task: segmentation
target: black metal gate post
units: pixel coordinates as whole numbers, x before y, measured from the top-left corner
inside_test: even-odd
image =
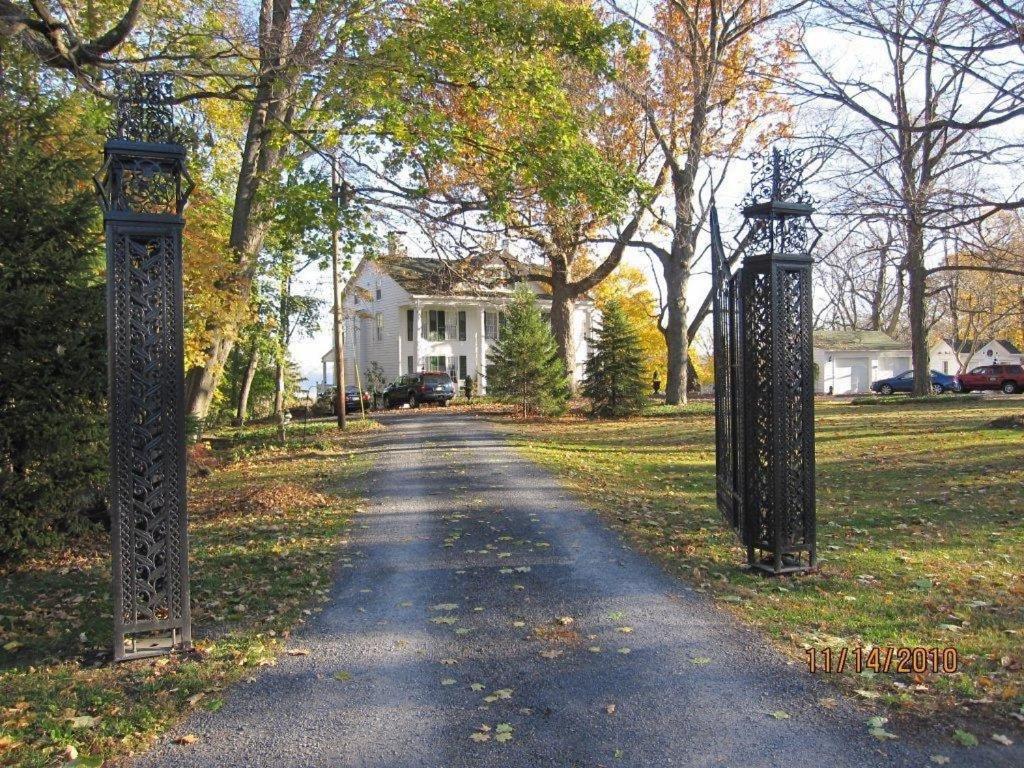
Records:
[[[104,212],[107,255],[108,330],[113,597],[114,601],[114,658],[118,661],[166,653],[191,646],[187,537],[182,284],[182,249],[183,211],[193,186],[185,165],[185,149],[178,140],[173,121],[170,79],[158,74],[130,74],[119,78],[116,131],[104,146],[104,165],[96,180]]]
[[[746,548],[750,567],[775,575],[816,569],[816,546],[811,255],[817,237],[811,242],[813,206],[802,186],[803,161],[800,153],[775,151],[757,165],[743,212],[751,232],[742,268],[730,276],[717,229],[717,214],[712,221],[716,398],[716,450],[718,506]]]

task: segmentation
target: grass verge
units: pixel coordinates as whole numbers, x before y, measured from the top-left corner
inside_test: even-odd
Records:
[[[370,462],[359,450],[362,432],[376,426],[368,421],[343,438],[323,427],[305,430],[292,427],[285,447],[266,439],[266,427],[227,431],[213,437],[224,441],[222,448],[200,450],[206,475],[189,481],[194,653],[112,665],[109,660],[112,613],[109,590],[109,548],[106,532],[96,531],[64,550],[49,552],[0,572],[0,765],[27,768],[64,765],[99,766],[106,759],[139,751],[192,708],[219,709],[224,688],[273,662],[289,633],[326,599],[336,559],[349,519],[359,504],[360,479]]]
[[[561,475],[566,484],[641,548],[746,621],[764,629],[780,647],[804,664],[807,649],[895,646],[956,647],[960,656],[960,672],[951,675],[829,674],[862,699],[918,714],[1018,729],[1024,708],[1024,440],[1018,431],[989,428],[990,421],[1024,410],[1024,401],[983,401],[959,399],[870,407],[841,402],[820,402],[816,414],[820,574],[771,580],[741,569],[746,556],[715,512],[713,409],[704,401],[682,408],[661,407],[647,418],[605,422],[570,418],[542,423],[501,422],[527,456]]]

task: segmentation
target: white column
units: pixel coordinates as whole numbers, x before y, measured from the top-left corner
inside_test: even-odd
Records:
[[[479,313],[477,335],[477,358],[475,378],[476,379],[477,389],[480,394],[485,394],[485,381],[484,374],[486,366],[485,347],[485,309],[481,306]]]
[[[413,307],[414,311],[414,340],[413,344],[414,372],[419,369],[420,361],[420,353],[422,330],[422,310],[417,302]]]
[[[406,307],[398,307],[399,317],[397,320],[397,342],[396,346],[397,350],[398,366],[397,370],[399,377],[403,372],[403,368],[402,361],[406,339],[407,332]]]
[[[327,361],[322,359],[322,368],[323,376],[322,380],[324,386],[327,386],[329,383],[327,379]]]

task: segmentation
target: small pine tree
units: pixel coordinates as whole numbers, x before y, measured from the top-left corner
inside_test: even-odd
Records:
[[[524,418],[531,413],[555,414],[563,411],[570,394],[568,379],[549,325],[544,321],[532,292],[522,285],[516,292],[507,309],[499,340],[489,354],[487,380],[488,393],[500,401],[518,404]]]
[[[612,299],[605,305],[601,325],[597,333],[591,336],[589,343],[591,353],[586,363],[582,393],[592,401],[593,414],[604,417],[616,417],[634,414],[642,410],[646,401],[646,390],[644,360],[637,329],[630,320],[619,301]]]

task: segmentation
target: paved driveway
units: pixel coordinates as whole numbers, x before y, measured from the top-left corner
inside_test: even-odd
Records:
[[[226,695],[226,705],[217,713],[199,712],[173,734],[195,733],[199,741],[183,747],[166,740],[136,764],[149,767],[386,768],[487,768],[709,766],[795,768],[867,768],[871,766],[928,766],[932,755],[949,755],[951,766],[1021,766],[1021,752],[992,745],[965,751],[932,734],[897,732],[899,740],[882,742],[867,734],[867,714],[844,702],[829,710],[817,702],[836,693],[764,647],[757,634],[738,625],[697,594],[630,550],[591,513],[569,498],[550,475],[517,456],[487,422],[433,409],[390,417],[378,439],[368,512],[355,522],[349,550],[353,566],[341,570],[329,605],[292,642],[311,651],[308,656],[288,657]]]

